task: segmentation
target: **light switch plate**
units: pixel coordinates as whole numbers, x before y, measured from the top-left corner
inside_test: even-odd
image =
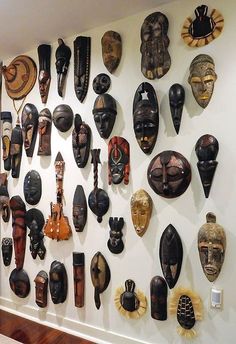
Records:
[[[223,291],[222,289],[212,288],[211,291],[211,307],[214,308],[220,309],[222,308],[223,298]]]

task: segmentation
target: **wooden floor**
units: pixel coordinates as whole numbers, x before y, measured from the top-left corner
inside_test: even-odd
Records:
[[[0,333],[6,336],[14,339],[24,344],[96,344],[94,343],[80,338],[60,331],[46,326],[41,325],[35,322],[25,319],[4,311],[0,309]]]

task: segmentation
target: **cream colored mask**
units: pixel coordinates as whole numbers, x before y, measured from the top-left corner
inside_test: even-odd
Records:
[[[134,227],[137,234],[141,237],[143,236],[146,231],[148,227],[151,216],[152,210],[152,200],[150,196],[145,190],[141,189],[134,193],[131,199],[131,214]]]

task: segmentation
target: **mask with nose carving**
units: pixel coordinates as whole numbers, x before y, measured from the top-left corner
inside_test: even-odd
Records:
[[[148,181],[151,187],[157,194],[166,198],[174,198],[181,195],[185,192],[189,185],[191,180],[191,168],[189,163],[185,157],[181,154],[175,151],[164,151],[159,154],[153,158],[149,165],[147,173]]]

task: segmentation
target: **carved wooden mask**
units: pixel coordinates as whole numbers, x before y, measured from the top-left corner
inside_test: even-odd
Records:
[[[110,77],[106,74],[104,73],[100,73],[94,78],[93,83],[93,89],[96,94],[103,94],[108,91],[109,87],[110,87],[111,81]]]
[[[150,285],[150,289],[151,309],[151,314],[152,318],[158,320],[162,320],[162,321],[167,319],[167,294],[168,296],[167,285],[165,279],[159,276],[156,276],[152,278]]]
[[[95,289],[94,292],[94,298],[95,304],[97,309],[99,309],[101,304],[100,298],[100,294],[106,290],[109,284],[111,275],[110,274],[110,269],[106,260],[104,256],[99,252],[97,252],[93,257],[91,261],[90,270],[92,282]]]
[[[101,40],[102,48],[102,55],[104,64],[107,69],[110,73],[113,73],[117,68],[120,62],[122,54],[122,42],[120,34],[114,31],[108,31],[106,32],[105,32]]]
[[[183,107],[185,99],[185,91],[182,85],[176,83],[171,86],[169,90],[169,101],[172,119],[176,132],[178,135],[181,122]]]
[[[10,215],[9,196],[7,185],[8,185],[7,177],[7,173],[0,173],[0,212],[2,212],[2,218],[4,222],[8,222],[9,220]]]
[[[4,164],[4,169],[8,171],[10,171],[11,167],[11,159],[10,150],[12,131],[12,117],[11,112],[3,111],[5,112],[1,112],[2,128],[1,134],[2,142],[2,157]]]
[[[109,184],[113,183],[114,184],[120,184],[124,179],[124,184],[128,185],[129,181],[130,164],[129,161],[130,161],[129,144],[124,138],[116,136],[114,136],[114,137],[110,139],[108,146],[108,176]]]
[[[147,175],[149,184],[154,191],[159,195],[166,198],[174,198],[181,195],[185,192],[189,185],[191,180],[191,168],[189,163],[185,157],[181,154],[175,151],[163,151],[154,157],[150,163],[148,168]]]
[[[38,255],[41,260],[44,259],[46,251],[43,240],[44,236],[43,231],[43,227],[45,223],[44,217],[41,211],[37,209],[33,208],[29,210],[28,210],[26,214],[26,224],[30,231],[29,235],[30,239],[30,249],[31,255],[35,260],[37,256]]]
[[[199,255],[202,267],[205,275],[210,282],[212,282],[216,280],[221,270],[224,260],[225,253],[226,247],[226,237],[225,232],[222,226],[216,223],[216,216],[212,213],[207,213],[206,217],[207,223],[202,226],[199,231],[198,236],[198,245]]]
[[[40,94],[43,105],[47,102],[51,79],[51,67],[50,69],[51,63],[51,46],[46,44],[38,45],[39,70],[39,74],[38,77]]]
[[[109,219],[110,233],[109,231],[110,236],[109,241],[108,239],[107,245],[110,251],[115,254],[118,254],[122,252],[124,248],[124,244],[122,240],[122,236],[123,236],[122,230],[124,225],[124,220],[122,217],[118,219],[118,217],[110,217]]]
[[[72,132],[72,145],[74,157],[76,163],[79,168],[82,168],[86,166],[89,156],[91,140],[91,130],[89,126],[84,122],[82,120],[79,114],[75,114],[74,124],[74,128]]]
[[[30,291],[30,281],[27,272],[23,269],[21,268],[20,270],[14,269],[11,273],[9,278],[10,286],[12,290],[15,294],[16,295],[21,298],[26,298],[28,295]]]
[[[48,284],[48,275],[46,271],[41,270],[37,275],[34,280],[35,284],[35,301],[37,305],[41,308],[45,308],[47,305]]]
[[[153,206],[152,200],[150,196],[145,190],[141,189],[140,189],[134,193],[131,199],[131,214],[134,227],[137,234],[141,237],[143,236],[146,231],[148,227],[152,212],[152,204]]]
[[[87,204],[86,199],[82,185],[77,185],[74,195],[73,202],[73,223],[77,232],[82,232],[85,226],[87,219]]]
[[[203,186],[205,197],[208,198],[214,176],[218,163],[216,160],[217,154],[218,154],[219,146],[217,139],[212,135],[207,134],[202,136],[198,139],[198,140],[195,146],[195,151],[197,155],[199,161],[198,161],[197,165],[201,180]]]
[[[159,112],[158,103],[155,91],[151,84],[146,82],[142,82],[139,86],[136,91],[133,103],[133,126],[136,138],[139,145],[142,150],[145,154],[151,154],[156,142],[159,126]]]
[[[63,104],[61,104],[56,107],[53,112],[53,122],[55,126],[59,131],[64,132],[68,131],[71,127],[73,123],[73,112],[69,105]]]
[[[59,46],[58,47],[55,54],[56,60],[57,81],[57,88],[59,96],[63,97],[63,92],[68,69],[70,62],[71,54],[71,50],[64,42],[60,37],[58,41]]]
[[[38,129],[38,113],[37,109],[33,104],[27,103],[24,107],[22,113],[21,121],[22,127],[22,131],[24,146],[27,157],[32,157],[33,155]]]
[[[73,252],[73,267],[74,285],[74,289],[75,307],[79,307],[80,308],[84,306],[85,283],[85,257],[84,253],[78,252]]]
[[[12,159],[11,164],[11,172],[12,178],[19,178],[21,162],[22,154],[23,139],[22,130],[19,124],[18,122],[14,128],[13,127],[11,141],[10,154]]]
[[[9,266],[11,264],[12,254],[13,247],[12,242],[12,238],[7,237],[3,237],[5,238],[2,238],[2,248],[1,246],[3,262],[5,266]]]
[[[188,81],[191,86],[194,97],[197,102],[202,108],[206,108],[210,101],[213,93],[214,87],[215,82],[217,78],[217,74],[215,72],[215,65],[213,59],[208,55],[204,54],[200,54],[195,57],[192,61],[190,67],[190,73]]]
[[[42,184],[40,174],[35,170],[30,170],[26,175],[24,181],[24,196],[27,203],[31,205],[35,205],[40,201],[42,193]]]
[[[141,70],[144,76],[149,79],[161,78],[167,73],[170,67],[171,63],[171,59],[168,50],[169,43],[169,39],[167,35],[169,24],[167,17],[163,13],[159,12],[154,12],[145,18],[144,22],[141,28],[141,39],[142,41],[140,49],[142,55],[141,66]]]
[[[107,139],[110,135],[112,131],[115,121],[117,113],[116,102],[114,98],[111,95],[107,94],[102,94],[97,97],[94,104],[93,113],[95,124],[99,133],[101,137]]]
[[[58,261],[53,261],[50,267],[49,278],[49,285],[52,302],[55,304],[63,303],[66,299],[67,295],[68,284],[67,273],[64,264]]]
[[[161,237],[159,251],[160,262],[164,277],[170,289],[172,289],[176,284],[180,274],[182,264],[183,252],[182,244],[181,239],[178,233],[174,227],[171,224],[166,227]]]
[[[38,126],[39,140],[38,155],[43,156],[50,156],[51,154],[51,135],[52,121],[52,117],[51,113],[49,109],[45,108],[39,114],[39,122]]]

